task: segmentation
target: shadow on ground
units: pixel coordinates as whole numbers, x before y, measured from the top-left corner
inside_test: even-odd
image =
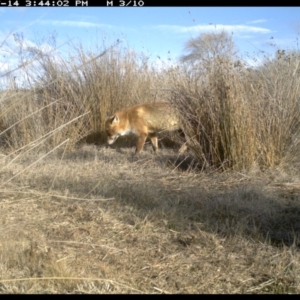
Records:
[[[295,245],[300,246],[299,236],[300,228],[300,197],[298,192],[293,194],[267,189],[267,180],[244,180],[245,177],[238,173],[225,174],[200,172],[200,170],[188,172],[197,166],[191,155],[179,156],[166,149],[161,149],[160,154],[154,155],[147,149],[137,158],[132,156],[132,149],[126,148],[109,149],[90,146],[64,155],[61,172],[55,160],[53,166],[49,164],[45,170],[35,170],[36,176],[26,176],[25,184],[37,189],[48,190],[51,182],[51,190],[62,191],[67,190],[78,197],[94,197],[115,198],[115,202],[105,204],[108,209],[110,205],[112,209],[126,210],[130,206],[130,211],[117,215],[124,222],[132,223],[132,215],[142,219],[146,218],[155,222],[159,222],[163,220],[169,229],[179,232],[197,232],[198,228],[225,236],[240,235],[263,241],[269,240],[275,245]],[[55,170],[55,180],[52,178]]]

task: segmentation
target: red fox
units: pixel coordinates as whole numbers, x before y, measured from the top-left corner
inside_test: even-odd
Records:
[[[123,136],[131,133],[137,136],[137,141],[135,154],[139,154],[142,150],[147,137],[149,137],[154,151],[156,152],[158,145],[157,134],[162,131],[167,130],[167,131],[180,130],[180,122],[175,112],[169,104],[165,102],[159,102],[155,103],[149,103],[139,104],[117,112],[106,120],[105,128],[107,136],[107,142],[109,145],[114,143],[119,136]],[[186,148],[185,144],[180,151],[180,153],[184,152]]]

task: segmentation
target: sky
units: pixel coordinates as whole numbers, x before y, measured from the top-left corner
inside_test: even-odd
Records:
[[[298,49],[297,38],[300,33],[300,7],[148,7],[128,7],[124,8],[112,7],[22,7],[16,8],[0,7],[0,73],[18,63],[14,54],[17,48],[13,35],[18,34],[23,36],[26,46],[34,47],[40,43],[43,51],[52,48],[50,36],[55,34],[57,51],[67,51],[66,42],[77,43],[92,50],[95,43],[101,44],[105,40],[106,47],[112,45],[119,39],[123,45],[138,52],[142,52],[154,60],[158,58],[162,61],[177,61],[180,55],[184,54],[184,45],[189,39],[197,37],[200,33],[213,32],[223,30],[233,33],[233,39],[239,54],[251,63],[246,53],[252,57],[261,50],[271,54],[276,50],[269,43],[275,44],[282,49]]]

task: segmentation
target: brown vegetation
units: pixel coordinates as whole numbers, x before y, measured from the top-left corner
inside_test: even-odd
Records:
[[[22,64],[23,72],[35,78],[35,84],[22,89],[17,86],[4,88],[0,95],[0,194],[1,237],[0,248],[0,292],[5,293],[300,293],[299,274],[300,270],[299,239],[300,224],[299,141],[299,53],[279,51],[275,59],[265,60],[261,67],[247,68],[227,49],[234,49],[227,34],[200,36],[196,43],[191,42],[186,45],[193,55],[183,57],[181,66],[156,70],[143,57],[122,48],[118,44],[89,53],[77,46],[75,57],[52,59],[35,49],[29,49],[35,64]],[[105,148],[100,138],[107,115],[136,103],[163,100],[170,101],[181,114],[190,151],[180,156],[161,142],[159,155],[153,155],[148,143],[139,158],[132,158],[132,147]],[[197,56],[203,41],[211,41],[202,56]],[[85,145],[86,140],[100,145]]]

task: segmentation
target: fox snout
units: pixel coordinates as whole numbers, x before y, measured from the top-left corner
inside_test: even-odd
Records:
[[[108,136],[107,139],[107,144],[110,145],[114,143],[118,137],[118,135],[114,135],[116,136]]]

